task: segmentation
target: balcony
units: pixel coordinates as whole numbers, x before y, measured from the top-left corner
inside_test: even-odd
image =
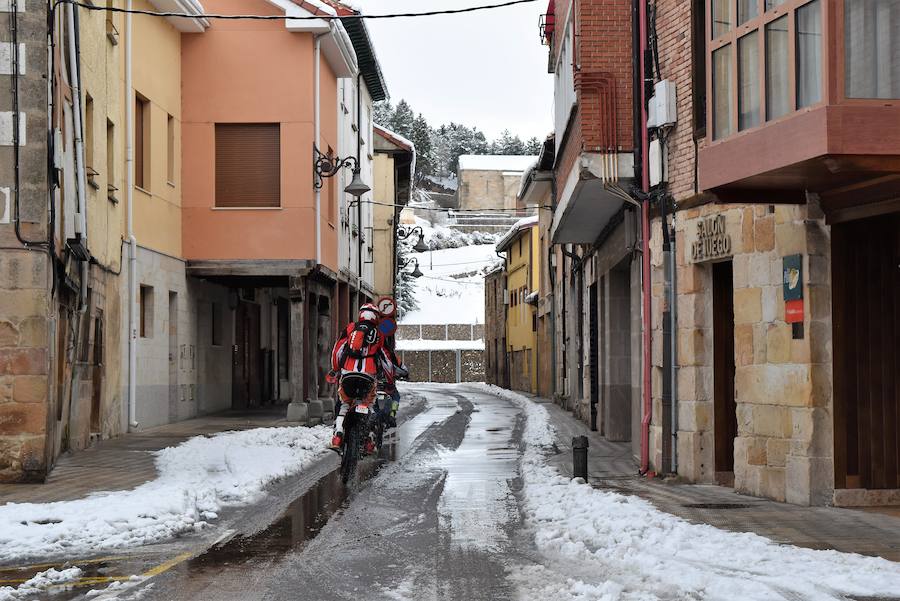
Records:
[[[900,193],[900,3],[890,0],[707,0],[707,122],[711,140],[698,154],[699,186],[722,202],[805,203],[808,191],[819,194],[829,218],[854,218],[887,208],[885,204]],[[870,209],[859,208],[863,201]]]

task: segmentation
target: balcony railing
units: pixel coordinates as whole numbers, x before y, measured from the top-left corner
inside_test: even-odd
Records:
[[[555,25],[555,14],[548,12],[548,13],[539,15],[539,34],[542,45],[551,46],[552,43]]]

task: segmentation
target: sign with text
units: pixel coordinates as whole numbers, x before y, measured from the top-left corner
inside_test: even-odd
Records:
[[[690,245],[692,262],[703,262],[731,256],[733,252],[731,238],[726,229],[726,221],[723,214],[699,219],[696,225],[696,238]]]
[[[802,299],[798,299],[794,300],[789,300],[785,301],[785,322],[793,324],[796,323],[802,323],[804,320],[804,304]]]

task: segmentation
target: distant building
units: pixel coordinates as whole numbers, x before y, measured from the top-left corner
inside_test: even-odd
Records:
[[[537,342],[537,306],[540,286],[539,237],[539,227],[537,215],[520,220],[496,245],[497,253],[506,253],[504,272],[507,293],[504,299],[506,303],[505,327],[506,339],[506,356],[509,385],[511,389],[532,393],[538,393],[538,354],[544,349],[539,349]]]
[[[485,349],[484,353],[485,369],[485,382],[505,388],[509,388],[508,365],[508,357],[506,350],[506,273],[501,264],[485,275]]]
[[[516,211],[517,207],[517,197],[523,175],[536,161],[538,157],[527,155],[461,155],[459,159],[457,199],[457,208],[462,209],[483,209]]]

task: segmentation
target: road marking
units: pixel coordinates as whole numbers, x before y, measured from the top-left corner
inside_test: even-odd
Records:
[[[132,576],[100,576],[96,577],[84,577],[62,583],[63,586],[77,587],[90,585],[94,584],[109,583],[113,581],[127,581],[131,580]],[[24,578],[22,579],[8,579],[0,580],[0,585],[21,584],[27,582],[31,578]]]
[[[163,573],[192,557],[193,553],[189,552],[180,554],[169,560],[158,565],[143,573],[141,577],[145,579],[154,577]]]
[[[98,558],[78,560],[67,560],[58,562],[54,562],[31,564],[16,566],[0,567],[0,573],[7,572],[21,571],[33,569],[48,568],[60,568],[67,564],[71,565],[82,564],[90,564],[117,561],[128,559],[128,556],[108,556]]]

